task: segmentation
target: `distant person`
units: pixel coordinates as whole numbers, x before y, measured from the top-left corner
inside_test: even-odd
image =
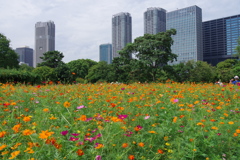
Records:
[[[229,83],[232,84],[237,85],[235,84],[240,83],[239,77],[237,76],[235,76],[233,80],[232,78]]]

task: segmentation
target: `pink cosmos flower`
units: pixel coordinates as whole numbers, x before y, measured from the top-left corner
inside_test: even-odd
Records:
[[[64,131],[63,131],[60,133],[64,136],[68,134],[68,130]]]
[[[74,133],[73,133],[70,135],[77,136],[80,134]]]
[[[124,119],[128,117],[128,115],[119,115],[118,118],[123,120]]]
[[[95,158],[95,160],[102,160],[100,155],[97,155]]]
[[[177,99],[172,100],[176,103],[180,100]]]
[[[75,108],[79,109],[86,108],[86,106],[82,105]]]
[[[79,140],[79,138],[71,137],[70,137],[69,141],[75,141]]]
[[[145,119],[149,119],[151,117],[149,116],[145,116],[144,120]]]

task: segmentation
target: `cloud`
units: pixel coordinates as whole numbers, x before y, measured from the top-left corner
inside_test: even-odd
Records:
[[[220,0],[194,0],[175,0],[171,1],[167,0],[158,1],[154,0],[93,0],[50,0],[6,0],[0,2],[0,8],[1,12],[0,17],[1,20],[0,31],[11,40],[12,49],[26,45],[34,49],[34,42],[35,24],[39,21],[54,21],[56,28],[56,49],[64,54],[64,61],[67,62],[78,59],[91,59],[97,61],[99,60],[99,45],[105,43],[112,43],[111,35],[112,29],[111,23],[112,15],[122,12],[129,12],[132,17],[132,34],[133,39],[143,35],[143,13],[150,7],[160,7],[170,11],[195,5],[197,5],[202,8],[203,18],[204,21],[239,14],[240,6],[239,0]]]

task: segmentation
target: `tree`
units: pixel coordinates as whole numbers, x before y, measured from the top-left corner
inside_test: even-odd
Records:
[[[68,66],[71,73],[77,78],[81,78],[85,79],[85,76],[88,75],[88,72],[91,67],[97,64],[98,63],[94,61],[89,59],[77,59],[79,60],[74,60],[67,63],[67,67]]]
[[[129,58],[129,55],[132,53],[143,63],[147,66],[152,77],[152,80],[155,81],[156,77],[156,75],[159,69],[168,64],[168,62],[172,62],[177,59],[177,55],[172,53],[171,48],[172,43],[173,45],[173,40],[171,36],[176,34],[176,30],[174,29],[170,29],[172,30],[168,30],[165,32],[160,32],[154,35],[150,34],[146,34],[143,36],[136,38],[133,43],[130,43],[118,53],[125,58]]]
[[[234,59],[227,59],[227,60],[220,62],[217,64],[217,68],[218,78],[223,82],[228,82],[234,75],[233,70],[235,66],[236,65],[238,64],[238,60]]]
[[[19,66],[18,56],[15,52],[10,46],[10,40],[9,40],[2,34],[0,34],[0,68],[18,68]]]
[[[40,63],[37,65],[38,67],[43,66],[47,66],[51,68],[55,68],[62,64],[63,63],[62,60],[64,57],[63,53],[62,53],[58,51],[49,51],[45,53],[44,52],[43,57],[39,57],[44,61],[41,63]]]
[[[99,61],[101,62],[97,62],[99,63],[95,65],[90,68],[89,71],[88,76],[87,74],[86,78],[88,81],[89,82],[94,83],[99,81],[103,81],[110,82],[114,81],[113,70],[111,66],[112,65],[107,64],[107,62],[103,61]]]

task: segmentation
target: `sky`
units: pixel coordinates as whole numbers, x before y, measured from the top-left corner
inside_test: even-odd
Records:
[[[63,61],[67,63],[74,60],[81,59],[90,59],[99,62],[99,45],[112,42],[112,28],[111,24],[113,15],[122,12],[127,12],[131,14],[132,18],[132,40],[140,36],[143,36],[144,31],[143,24],[143,14],[149,7],[159,7],[164,9],[168,12],[191,6],[196,5],[202,9],[202,20],[206,21],[240,14],[240,0],[0,0],[0,33],[5,35],[10,41],[10,46],[14,49],[20,47],[27,46],[34,49],[35,25],[38,22],[46,22],[52,20],[55,24],[55,50],[62,52],[64,55]]]

